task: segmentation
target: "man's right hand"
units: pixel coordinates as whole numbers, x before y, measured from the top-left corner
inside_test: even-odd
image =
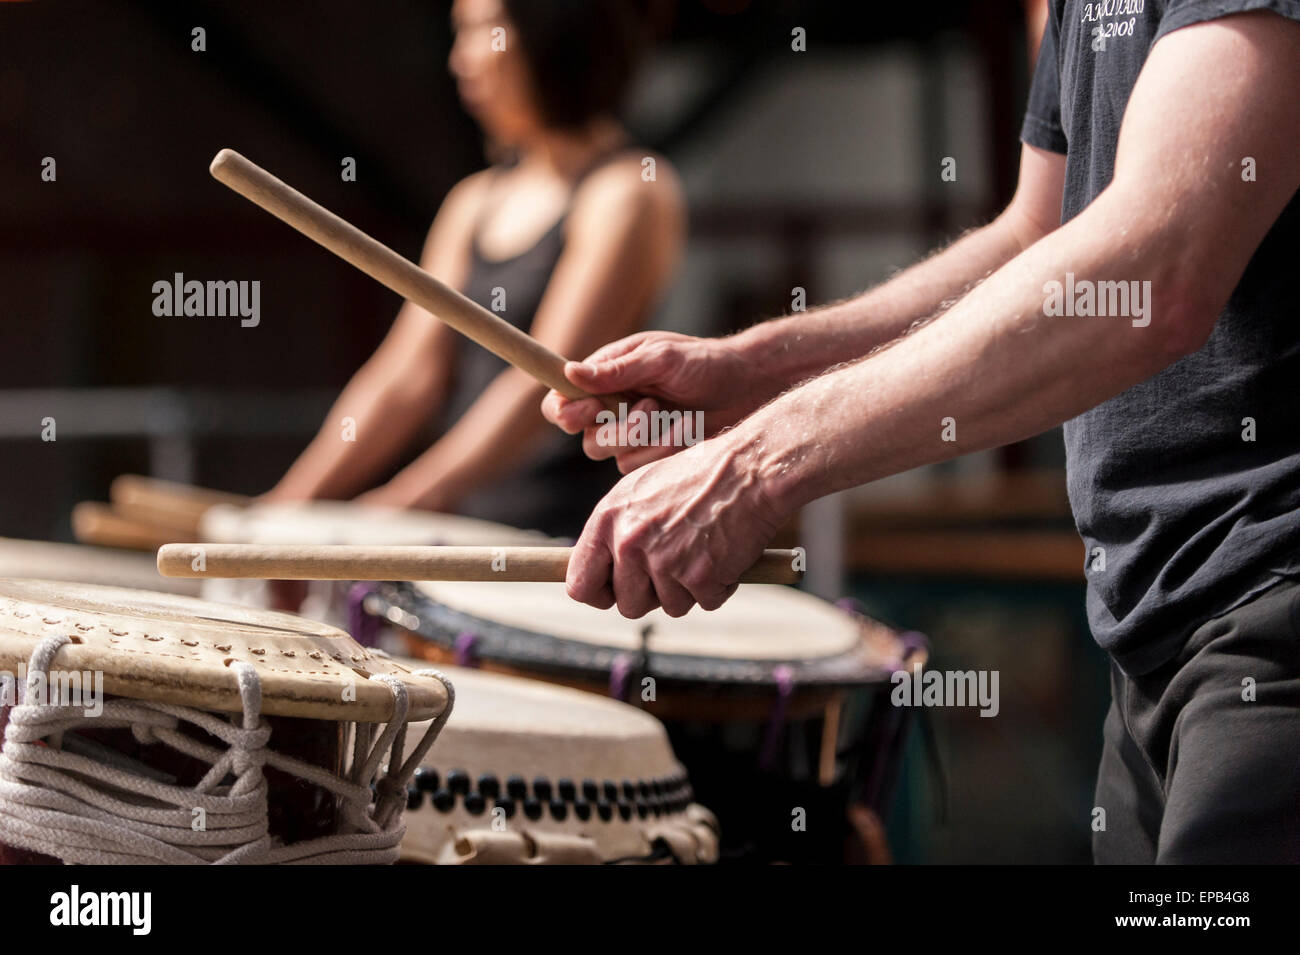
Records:
[[[582,362],[566,362],[565,375],[575,386],[593,394],[627,393],[638,399],[627,410],[648,413],[659,411],[704,412],[705,438],[739,421],[762,404],[753,366],[724,339],[703,339],[665,331],[652,331],[636,334],[602,347]],[[622,431],[615,443],[600,440],[609,430],[597,424],[597,416],[605,407],[595,398],[568,399],[552,389],[542,401],[542,415],[569,434],[583,433],[584,453],[596,460],[614,457],[622,474],[679,451],[684,444],[669,437],[656,445],[631,447],[625,444]]]

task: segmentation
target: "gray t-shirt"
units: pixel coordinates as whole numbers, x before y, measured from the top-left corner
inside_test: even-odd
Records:
[[[1147,673],[1172,658],[1195,627],[1238,606],[1283,579],[1300,575],[1300,312],[1294,287],[1300,252],[1300,196],[1296,194],[1260,244],[1204,347],[1148,379],[1065,424],[1069,495],[1079,531],[1087,547],[1087,608],[1094,637],[1131,674]],[[1300,0],[1053,0],[1022,130],[1023,142],[1067,155],[1062,223],[1076,216],[1112,179],[1118,134],[1129,97],[1153,44],[1170,31],[1235,13],[1264,9],[1300,21]],[[1150,326],[1126,328],[1125,334],[1151,334],[1153,348],[1159,347],[1160,302],[1155,300]],[[1122,322],[1123,318],[1061,319]],[[1186,158],[1171,154],[1170,165]]]

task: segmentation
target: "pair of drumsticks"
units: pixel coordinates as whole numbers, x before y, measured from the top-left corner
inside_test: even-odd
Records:
[[[592,397],[564,378],[564,359],[536,340],[444,284],[419,267],[232,150],[223,148],[209,165],[213,177],[392,290],[437,316],[442,322],[547,386],[570,398]],[[564,581],[572,549],[559,547],[419,547],[287,546],[180,543],[163,545],[158,552],[158,569],[166,577],[240,577],[286,579]],[[794,583],[800,578],[794,550],[768,550],[740,579],[751,583]],[[625,398],[607,394],[598,398],[610,408]]]
[[[117,476],[110,486],[109,502],[83,501],[74,506],[72,513],[72,526],[75,538],[85,544],[127,549],[153,551],[167,542],[198,534],[203,514],[213,506],[247,506],[252,500],[246,497],[133,474]]]

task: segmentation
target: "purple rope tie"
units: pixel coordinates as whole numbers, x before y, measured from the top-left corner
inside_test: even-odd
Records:
[[[478,662],[476,647],[479,640],[479,635],[471,631],[462,631],[457,636],[455,640],[454,659],[457,666],[472,668],[477,668]]]
[[[619,654],[614,660],[611,666],[609,681],[609,693],[610,697],[620,701],[625,701],[627,695],[629,678],[633,667],[634,657],[630,654]]]
[[[773,674],[777,687],[777,698],[773,705],[760,754],[759,767],[764,771],[771,771],[775,765],[777,752],[786,723],[789,705],[795,686],[794,673],[792,667],[781,665],[774,668]]]
[[[919,650],[929,650],[929,639],[922,633],[915,631],[909,631],[899,635],[899,639],[902,645],[902,651],[900,665],[904,663]]]
[[[856,615],[865,616],[865,605],[855,597],[847,596],[836,601],[833,606],[847,613]]]
[[[347,608],[348,632],[359,645],[370,647],[376,646],[381,625],[381,620],[365,612],[364,603],[366,598],[375,591],[374,585],[363,582],[359,582],[352,585],[348,592],[346,602]]]
[[[898,635],[902,650],[896,669],[902,668],[906,661],[919,650],[929,650],[929,639],[922,633],[915,631],[909,631]],[[859,616],[867,616],[865,605],[855,597],[848,596],[840,599],[834,604],[837,608],[847,613]]]

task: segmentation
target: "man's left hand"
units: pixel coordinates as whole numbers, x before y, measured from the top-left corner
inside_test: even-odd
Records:
[[[697,603],[705,610],[716,610],[734,591],[741,574],[756,562],[767,544],[788,516],[764,488],[756,444],[740,440],[735,430],[643,467],[624,477],[596,507],[574,549],[567,575],[567,592],[574,599],[606,610],[616,604],[624,617],[637,618],[660,606],[672,617],[681,617]]]

